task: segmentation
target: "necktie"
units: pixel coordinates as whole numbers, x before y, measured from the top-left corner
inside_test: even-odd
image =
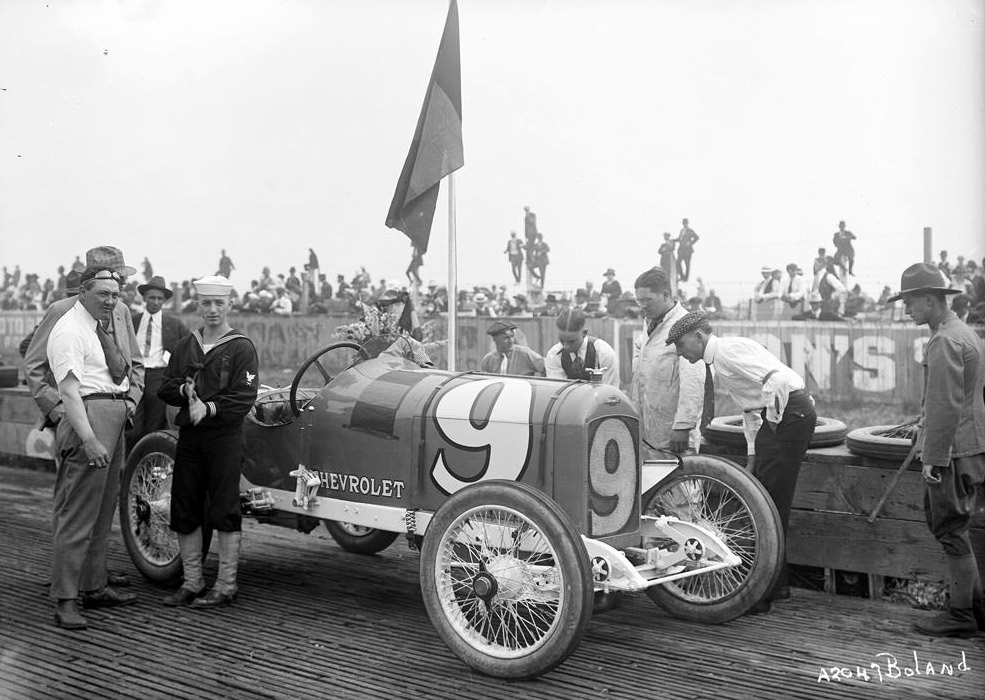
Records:
[[[499,373],[503,375],[507,374],[508,366],[508,356],[504,353],[501,357],[500,369]]]
[[[571,366],[571,372],[573,376],[570,378],[582,378],[585,372],[585,367],[584,362],[578,354],[575,354],[572,359]]]
[[[97,334],[105,356],[107,365],[112,379],[115,384],[120,384],[125,376],[127,371],[125,359],[111,334],[105,329],[101,323],[97,323]]]
[[[151,350],[152,335],[153,316],[149,314],[147,316],[147,324],[145,341],[144,356],[146,359],[149,355]]]
[[[714,382],[710,364],[705,364],[706,369],[704,389],[703,412],[700,426],[702,429],[708,425],[714,417],[715,405],[715,397]]]

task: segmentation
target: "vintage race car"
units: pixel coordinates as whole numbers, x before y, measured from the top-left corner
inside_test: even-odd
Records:
[[[637,414],[624,393],[600,383],[430,370],[386,353],[371,359],[360,345],[344,342],[325,347],[301,365],[290,388],[263,390],[246,422],[241,486],[243,512],[261,520],[309,531],[322,520],[343,549],[364,553],[380,552],[401,535],[421,551],[420,583],[428,615],[442,639],[468,666],[488,675],[519,679],[536,677],[560,664],[578,646],[594,608],[623,592],[642,591],[675,616],[711,624],[734,619],[762,598],[778,577],[783,555],[782,529],[771,499],[756,480],[728,460],[699,456],[642,462]],[[177,541],[169,526],[170,483],[177,436],[172,430],[145,436],[130,452],[121,488],[120,519],[126,546],[137,568],[154,583],[174,583],[180,575]]]

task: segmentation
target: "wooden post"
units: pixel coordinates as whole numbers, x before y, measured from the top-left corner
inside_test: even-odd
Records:
[[[924,250],[923,257],[923,261],[928,264],[933,264],[934,262],[932,248],[932,227],[924,227],[923,232],[923,246]]]
[[[448,173],[448,235],[449,239],[448,250],[448,305],[447,328],[448,341],[447,352],[447,369],[455,372],[457,363],[457,249],[455,193],[454,173]]]

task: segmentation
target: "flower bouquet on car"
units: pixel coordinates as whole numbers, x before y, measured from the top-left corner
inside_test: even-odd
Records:
[[[372,304],[362,303],[362,315],[358,321],[336,327],[336,336],[359,344],[367,358],[373,358],[385,353],[402,357],[423,366],[434,366],[422,341],[430,332],[430,328],[424,328],[418,322],[410,296],[407,292],[395,289],[388,289]]]

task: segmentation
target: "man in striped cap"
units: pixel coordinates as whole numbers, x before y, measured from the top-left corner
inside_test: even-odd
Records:
[[[691,312],[678,320],[668,334],[666,343],[676,345],[677,353],[693,364],[701,361],[714,367],[717,382],[743,410],[747,448],[747,467],[769,492],[776,506],[786,536],[792,501],[801,465],[814,432],[816,421],[813,399],[806,393],[804,380],[758,343],[746,337],[716,337],[707,318],[699,312]],[[770,600],[789,597],[786,564],[773,590],[749,612],[755,613],[769,612]]]

